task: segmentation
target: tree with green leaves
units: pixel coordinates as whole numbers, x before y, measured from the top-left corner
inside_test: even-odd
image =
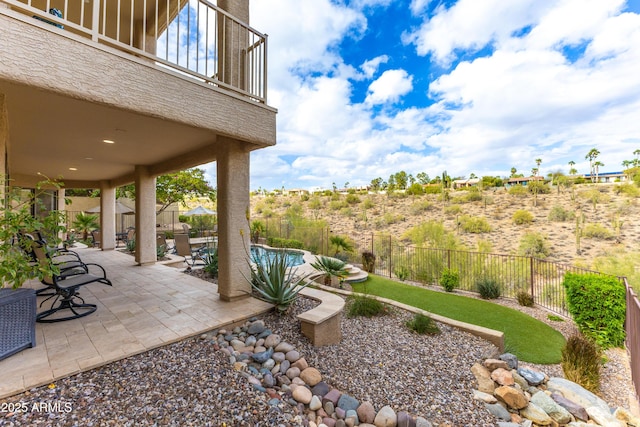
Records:
[[[422,185],[430,184],[429,183],[430,181],[429,176],[428,174],[424,172],[419,172],[421,173],[416,174],[417,181]]]
[[[88,241],[88,234],[93,230],[99,228],[98,215],[84,213],[80,212],[82,213],[77,214],[75,219],[72,224],[76,231],[81,232],[83,237],[83,241]]]
[[[600,153],[596,148],[592,148],[585,157],[585,159],[588,159],[590,163],[590,177],[592,182],[596,182],[594,162],[595,162]]]
[[[373,192],[377,192],[381,190],[382,186],[383,180],[381,177],[377,177],[377,178],[371,180],[370,187],[371,185],[371,189]]]
[[[207,197],[212,201],[216,201],[216,189],[209,184],[204,175],[205,171],[199,168],[193,168],[173,173],[159,176],[156,181],[156,203],[161,205],[157,213],[161,213],[174,203],[181,203],[185,205],[187,197]],[[126,186],[118,188],[117,193],[117,197],[127,197],[135,200],[135,187],[132,183]]]
[[[575,161],[571,160],[573,161],[569,161],[568,163],[570,167],[569,171],[569,175],[571,175],[572,176],[577,174],[577,170],[573,167],[575,166]]]
[[[510,171],[511,175],[510,174],[510,178],[514,178],[516,176],[517,170],[515,167],[512,167]]]
[[[407,188],[408,182],[408,176],[406,172],[405,171],[401,171],[394,174],[395,183],[397,188],[402,190]]]
[[[64,212],[55,210],[49,211],[42,209],[43,215],[32,216],[32,205],[40,203],[40,195],[50,191],[55,191],[62,188],[62,182],[47,179],[38,183],[28,197],[24,197],[25,193],[22,188],[15,187],[9,188],[4,178],[0,177],[0,184],[2,188],[2,196],[0,200],[0,287],[8,285],[15,289],[19,288],[28,280],[36,278],[41,280],[45,277],[49,277],[60,273],[59,268],[50,260],[46,263],[34,263],[20,248],[26,248],[33,244],[33,240],[29,239],[26,235],[32,235],[36,232],[45,232],[48,240],[48,244],[55,247],[61,243],[60,235],[66,232],[66,220]]]
[[[346,238],[342,236],[336,235],[329,238],[331,246],[335,249],[335,257],[341,252],[352,252],[354,249],[352,244]]]

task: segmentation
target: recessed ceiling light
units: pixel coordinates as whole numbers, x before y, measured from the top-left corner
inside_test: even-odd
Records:
[[[69,167],[69,170],[72,171],[77,171],[77,168],[73,167]]]
[[[109,144],[114,144],[115,142],[115,141],[107,139],[104,139],[103,142]]]
[[[85,160],[93,160],[93,158],[91,157],[85,157]]]

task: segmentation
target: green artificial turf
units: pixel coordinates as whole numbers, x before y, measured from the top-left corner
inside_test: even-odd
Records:
[[[353,291],[367,293],[390,299],[425,310],[432,313],[468,323],[504,332],[505,351],[515,354],[522,361],[539,364],[556,364],[561,362],[561,350],[565,344],[565,339],[559,332],[542,322],[519,311],[486,301],[453,294],[433,291],[372,275],[364,282],[352,284]]]

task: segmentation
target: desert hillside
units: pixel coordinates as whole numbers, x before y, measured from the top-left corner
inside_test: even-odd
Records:
[[[411,195],[397,194],[392,195],[363,193],[320,195],[255,195],[251,197],[252,219],[273,218],[284,215],[288,212],[296,212],[309,219],[324,219],[334,235],[346,236],[357,242],[363,236],[373,233],[388,233],[400,239],[407,230],[425,221],[442,221],[446,228],[451,231],[471,250],[481,248],[486,251],[488,241],[492,253],[516,254],[522,237],[527,233],[537,232],[545,236],[551,251],[546,260],[580,265],[588,267],[597,256],[640,251],[640,213],[637,196],[618,191],[617,184],[586,184],[559,192],[554,188],[547,194],[534,195],[529,193],[518,195],[511,194],[504,188],[489,189],[470,197],[473,190],[451,190],[449,201],[443,202],[440,194]],[[485,218],[492,230],[484,233],[465,233],[459,225],[465,215]],[[533,222],[522,225],[515,224],[513,217],[517,210],[526,210],[533,216]],[[548,218],[553,207],[570,215],[566,221],[553,221]],[[576,221],[574,215],[583,218],[579,255],[576,250]],[[587,237],[595,234],[599,237]]]

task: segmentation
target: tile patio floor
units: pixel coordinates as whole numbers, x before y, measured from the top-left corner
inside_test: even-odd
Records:
[[[117,251],[101,251],[97,249],[80,249],[82,261],[98,263],[106,269],[108,278],[113,281],[113,287],[96,283],[81,287],[80,294],[86,302],[98,304],[98,310],[87,317],[56,323],[36,325],[37,345],[0,361],[0,399],[55,380],[164,345],[172,343],[229,324],[239,322],[270,309],[270,305],[254,298],[248,298],[235,302],[224,302],[219,299],[216,285],[185,274],[178,269],[161,265],[135,266],[131,256]],[[28,287],[41,288],[40,283],[24,284]],[[49,307],[48,302],[39,312]],[[38,297],[38,304],[44,298]]]

